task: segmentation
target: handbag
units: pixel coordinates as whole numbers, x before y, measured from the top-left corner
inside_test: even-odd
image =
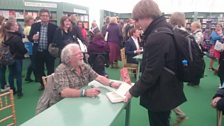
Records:
[[[59,47],[56,46],[56,43],[50,43],[48,49],[49,53],[54,57],[59,57],[59,49],[60,51]]]
[[[224,46],[221,42],[217,40],[214,47],[215,50],[221,52],[223,49],[224,51]]]

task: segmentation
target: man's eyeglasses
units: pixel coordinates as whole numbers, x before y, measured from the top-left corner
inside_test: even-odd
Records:
[[[49,17],[49,15],[41,15],[41,17]]]

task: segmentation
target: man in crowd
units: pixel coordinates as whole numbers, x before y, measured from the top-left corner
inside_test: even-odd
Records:
[[[82,87],[87,86],[89,82],[95,80],[103,84],[114,88],[118,88],[120,85],[120,83],[111,81],[105,77],[97,74],[91,67],[83,62],[83,54],[80,49],[79,45],[75,44],[70,44],[63,48],[61,55],[61,64],[57,67],[53,76],[53,83],[48,83],[46,88],[42,96],[39,101],[36,109],[36,113],[40,113],[41,112],[50,106],[61,100],[62,98],[69,97],[93,97],[97,96],[100,92],[100,88],[95,88],[81,89]]]
[[[45,9],[41,9],[39,13],[41,21],[41,22],[34,23],[31,27],[30,33],[28,37],[29,41],[33,42],[33,55],[36,69],[36,76],[38,80],[41,84],[39,90],[43,90],[44,88],[44,86],[42,80],[42,76],[45,76],[45,67],[44,67],[46,64],[47,71],[47,75],[49,75],[54,72],[54,62],[55,58],[49,54],[48,47],[50,43],[52,43],[53,38],[55,30],[56,30],[57,26],[49,22],[50,20],[50,14],[49,10]]]
[[[183,90],[183,83],[179,81],[175,75],[172,71],[177,71],[177,55],[175,49],[174,41],[172,36],[166,33],[156,32],[158,28],[162,27],[168,28],[172,30],[172,26],[166,22],[165,18],[162,14],[157,4],[152,0],[142,0],[138,3],[137,3],[133,10],[133,19],[135,20],[136,28],[141,27],[144,32],[144,36],[143,41],[145,42],[144,47],[143,57],[142,64],[142,76],[131,89],[127,92],[125,101],[128,101],[132,96],[136,97],[140,96],[140,104],[148,110],[148,114],[150,126],[170,126],[169,118],[171,110],[183,103],[186,99]]]

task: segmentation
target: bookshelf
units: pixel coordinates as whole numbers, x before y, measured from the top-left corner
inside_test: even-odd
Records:
[[[31,15],[35,18],[34,19],[38,16],[39,10],[43,8],[47,8],[50,12],[51,14],[50,21],[55,24],[58,24],[59,26],[61,16],[64,15],[71,14],[69,15],[74,14],[78,15],[78,19],[84,22],[84,23],[87,29],[89,26],[89,8],[81,6],[63,2],[50,2],[46,1],[26,0],[0,0],[0,15],[3,15],[6,19],[10,16],[14,16],[21,25],[24,23],[24,17],[27,15]]]

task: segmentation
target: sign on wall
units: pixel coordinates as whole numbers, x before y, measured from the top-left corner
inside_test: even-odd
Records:
[[[42,7],[47,8],[57,8],[57,4],[55,3],[47,3],[33,2],[25,2],[25,4],[24,2],[25,6],[34,7],[41,7],[44,8]]]

